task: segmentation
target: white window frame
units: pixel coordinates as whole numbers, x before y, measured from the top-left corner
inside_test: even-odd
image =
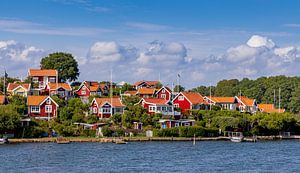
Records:
[[[179,108],[179,104],[177,103],[175,104],[174,105],[175,108]]]
[[[166,98],[166,94],[161,94],[161,98],[165,99]]]
[[[184,96],[180,95],[182,96],[178,96],[178,100],[180,101],[183,101],[184,100]]]
[[[111,113],[111,108],[101,108],[101,112],[104,113]]]
[[[40,106],[34,106],[36,105],[30,107],[30,111],[33,113],[39,113],[40,111]]]
[[[186,122],[185,121],[184,126],[190,126],[190,123]]]
[[[155,112],[156,111],[156,107],[151,105],[149,107],[149,112]]]
[[[45,105],[45,112],[48,113],[52,113],[52,105]]]
[[[56,77],[49,77],[49,79],[48,79],[50,83],[56,83]]]
[[[174,127],[179,127],[179,123],[177,123],[179,122],[175,123]]]
[[[162,89],[162,93],[165,93],[165,89]]]
[[[87,91],[83,90],[82,89],[81,94],[86,94],[86,92]]]

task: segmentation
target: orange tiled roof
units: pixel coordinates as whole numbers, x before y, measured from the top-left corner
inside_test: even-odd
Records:
[[[51,69],[29,69],[29,76],[56,76],[57,74],[57,70]]]
[[[0,105],[4,104],[5,102],[5,96],[4,95],[0,95]]]
[[[138,89],[138,90],[136,94],[143,94],[141,95],[150,94],[150,95],[154,94],[156,90],[153,88],[142,88]]]
[[[119,97],[115,97],[111,98],[95,98],[97,104],[101,107],[101,105],[107,102],[109,103],[114,107],[122,107],[124,106],[121,101]],[[111,102],[112,100],[112,104]]]
[[[52,91],[53,90],[60,88],[65,88],[63,89],[67,90],[71,91],[72,90],[71,86],[67,83],[48,83],[48,85]]]
[[[144,98],[144,101],[149,103],[163,105],[168,103],[168,101],[164,99],[156,98]]]
[[[7,91],[11,91],[10,92],[20,86],[21,86],[27,90],[30,90],[30,84],[26,83],[22,84],[13,83],[9,83],[7,89]]]
[[[193,104],[208,104],[206,100],[203,98],[201,94],[194,92],[182,92],[183,95]]]
[[[211,96],[213,97],[208,96],[207,98],[211,99],[213,102],[218,103],[234,103],[234,97],[219,97]]]
[[[285,112],[285,109],[276,109],[273,104],[258,104],[258,107],[261,112],[272,113],[277,113],[275,112],[279,113],[277,112],[281,113]]]
[[[131,90],[133,91],[125,91],[124,94],[127,95],[136,95],[137,91],[135,90]]]
[[[251,99],[245,96],[238,96],[238,97],[241,101],[242,102],[247,106],[253,106],[254,102],[254,99]]]
[[[27,100],[27,104],[28,106],[35,105],[39,105],[49,96],[28,96]]]

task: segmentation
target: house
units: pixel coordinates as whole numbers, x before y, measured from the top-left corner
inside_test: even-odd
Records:
[[[32,117],[44,119],[48,119],[52,118],[57,117],[58,113],[57,115],[59,105],[49,96],[29,96],[27,97],[28,115]]]
[[[7,87],[7,92],[11,95],[19,95],[24,97],[28,97],[26,96],[30,95],[31,84],[25,83],[21,84],[15,83],[9,83]]]
[[[133,122],[133,126],[134,128],[132,129],[141,130],[143,129],[142,124],[144,123],[140,122]]]
[[[4,105],[8,103],[8,101],[5,95],[0,95],[0,105]]]
[[[162,129],[177,127],[184,126],[194,126],[195,122],[195,120],[187,119],[174,120],[168,119],[163,119],[159,120],[160,125]]]
[[[29,69],[28,74],[29,78],[30,76],[34,85],[32,87],[37,90],[44,89],[47,84],[50,83],[56,83],[58,80],[58,74],[57,70],[51,69]]]
[[[180,93],[176,95],[174,99],[172,101],[175,108],[180,108],[182,113],[188,110],[195,109],[207,109],[208,105],[207,101],[202,97],[202,95],[196,92],[180,92]]]
[[[112,98],[94,98],[92,101],[91,106],[91,110],[92,114],[96,115],[100,118],[109,118],[115,114],[118,113],[123,114],[125,106],[122,103],[120,97],[114,97]]]
[[[260,112],[271,113],[281,113],[285,112],[285,109],[278,109],[274,107],[274,104],[257,104],[257,107]]]
[[[156,89],[152,88],[139,88],[136,93],[136,95],[137,95],[143,98],[148,98],[153,97],[156,91]]]
[[[240,112],[242,112],[255,113],[257,110],[257,104],[255,99],[251,99],[245,96],[235,96],[235,102]]]
[[[90,81],[84,81],[75,92],[77,96],[82,97],[87,97],[87,98],[92,95],[97,95],[101,96],[102,94],[102,90],[99,83],[98,82]]]
[[[209,104],[213,105],[220,106],[222,110],[236,110],[236,108],[235,97],[225,97],[205,96],[204,98],[208,103]]]
[[[44,93],[45,95],[49,95],[49,90],[51,96],[57,94],[61,97],[64,98],[68,99],[72,97],[73,93],[72,95],[72,90],[71,86],[67,83],[48,83],[44,89]]]
[[[168,87],[162,86],[164,87],[160,88],[158,91],[157,90],[155,94],[157,98],[159,98],[163,99],[168,100],[170,101],[172,98],[172,90]]]
[[[181,114],[180,112],[174,111],[174,106],[173,108],[172,102],[164,99],[158,98],[143,98],[137,103],[141,105],[147,110],[148,114],[151,114],[160,113],[165,116],[180,116]]]
[[[154,88],[159,85],[162,84],[158,81],[151,81],[141,80],[143,81],[139,81],[133,84],[132,86],[136,88],[138,90],[140,88]]]

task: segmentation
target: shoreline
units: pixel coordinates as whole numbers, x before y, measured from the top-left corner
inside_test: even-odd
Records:
[[[163,142],[168,141],[172,142],[172,141],[176,142],[185,141],[192,141],[195,139],[192,137],[188,137],[190,138],[184,137],[120,137],[116,138],[110,137],[105,138],[87,137],[66,137],[63,139],[65,139],[73,143],[76,142],[89,142],[108,143],[112,143],[116,140],[122,140],[126,142]],[[46,137],[44,138],[15,138],[9,139],[9,143],[13,144],[22,143],[51,143],[49,142],[55,143],[57,138],[53,137]],[[256,140],[261,141],[284,140],[288,140],[299,139],[300,141],[300,135],[297,135],[293,136],[289,136],[285,137],[281,136],[257,136]],[[230,141],[230,137],[225,137],[221,136],[219,137],[197,137],[196,136],[195,141]],[[245,137],[245,141],[248,142],[253,142],[253,138],[251,137]]]

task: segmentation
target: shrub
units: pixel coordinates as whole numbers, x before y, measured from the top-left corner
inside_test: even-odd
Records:
[[[88,129],[84,129],[81,134],[81,136],[90,137],[95,137],[96,135],[96,131],[94,130]]]
[[[102,128],[102,132],[103,136],[108,136],[106,137],[112,136],[113,131],[111,130],[110,129],[108,126],[106,126]]]
[[[154,132],[154,136],[163,137],[178,137],[179,135],[179,129],[177,128],[168,128],[166,129],[155,129]]]
[[[196,137],[201,136],[205,136],[205,128],[197,126],[189,127],[191,126],[181,126],[183,127],[179,127],[179,136],[182,137],[193,137],[195,135]]]

